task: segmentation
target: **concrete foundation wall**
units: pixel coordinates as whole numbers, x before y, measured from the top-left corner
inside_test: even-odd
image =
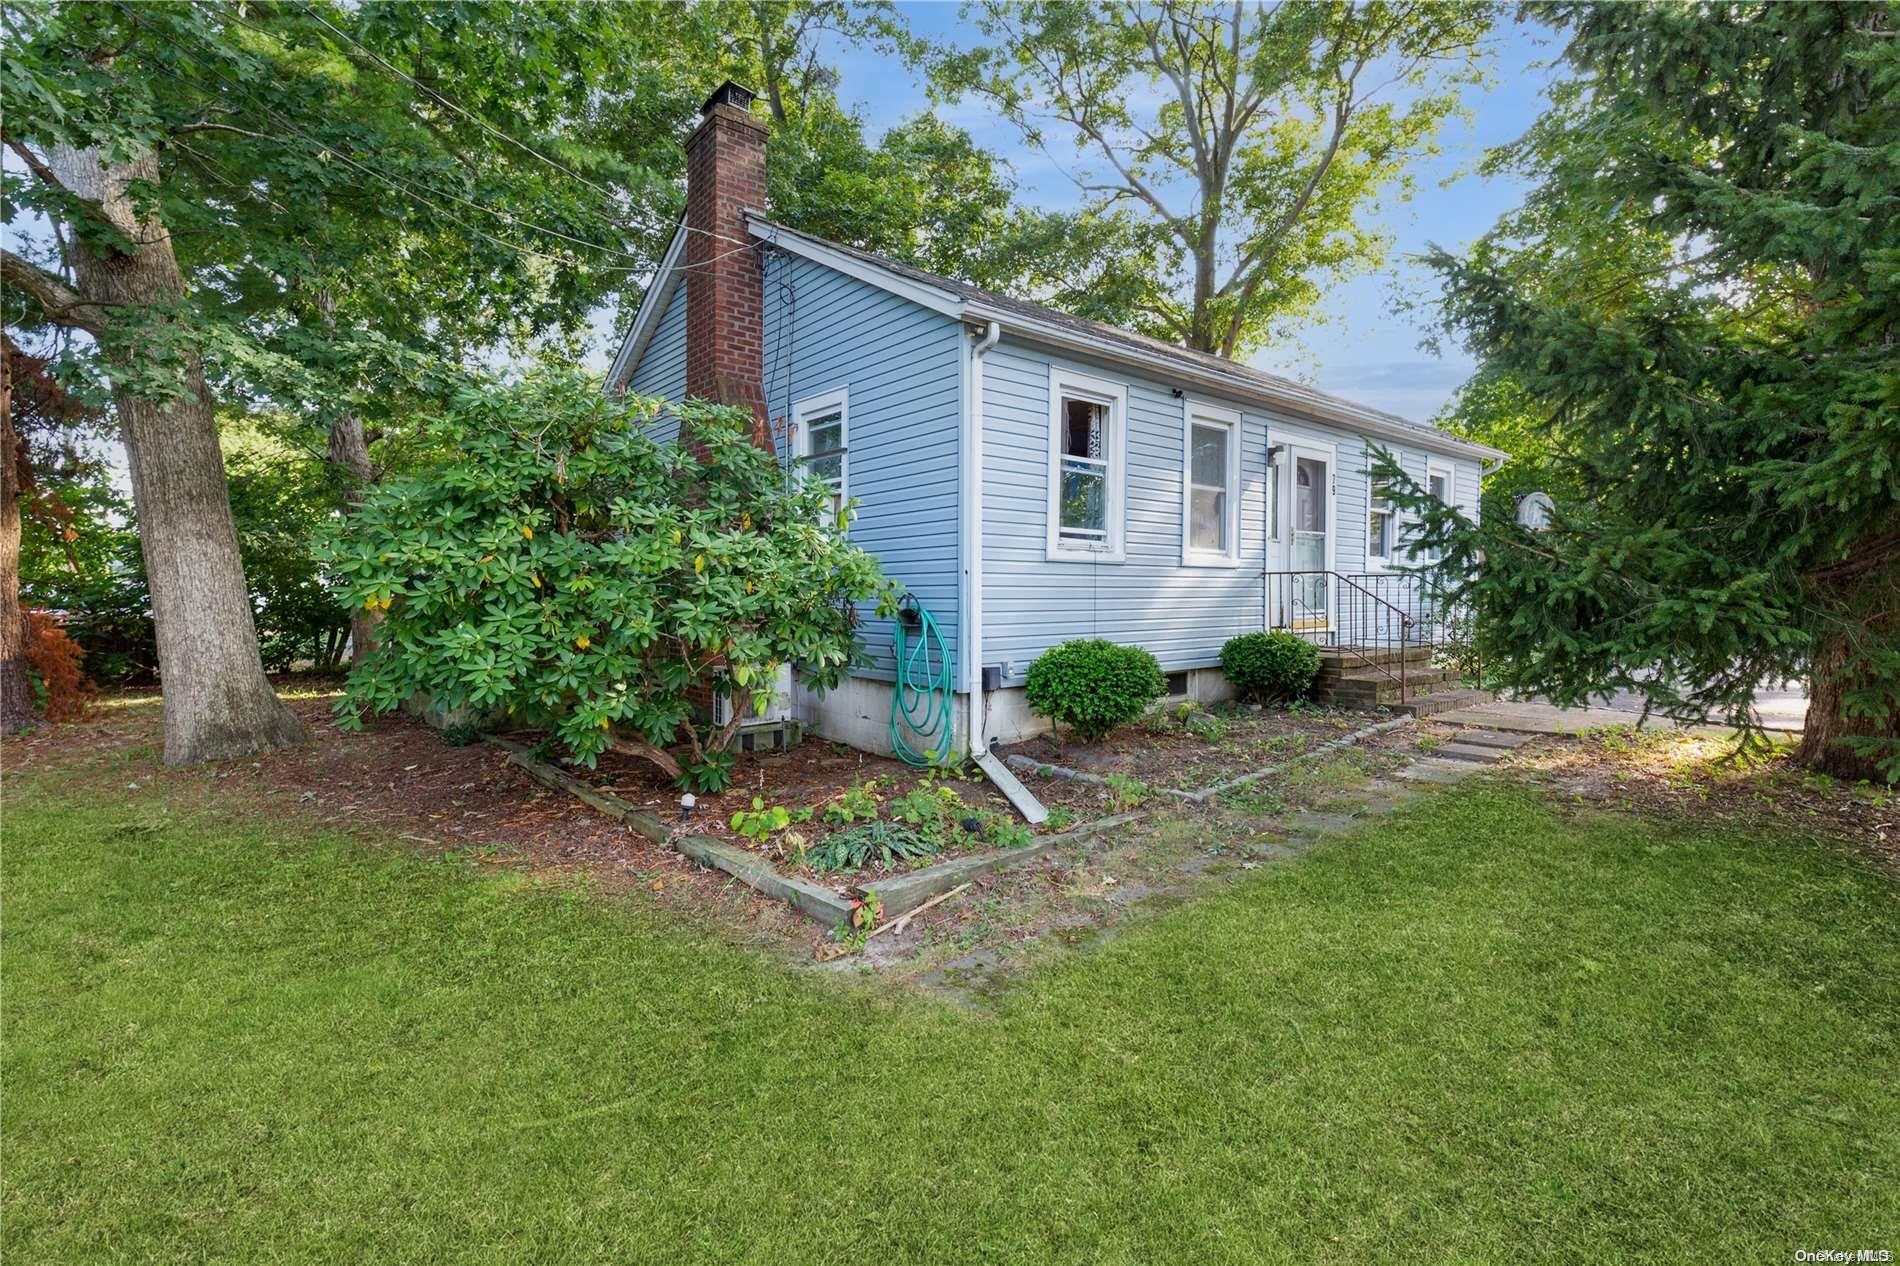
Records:
[[[870,678],[851,677],[831,691],[821,694],[807,688],[801,681],[793,691],[794,714],[805,724],[809,736],[846,744],[861,751],[886,756],[895,755],[890,733],[892,683]],[[957,694],[952,735],[955,750],[964,751],[968,714],[966,696]]]
[[[883,756],[894,755],[890,733],[891,683],[866,678],[849,678],[835,690],[822,695],[798,685],[794,691],[794,713],[805,725],[810,735]],[[987,698],[987,736],[994,744],[1006,746],[1049,732],[1051,721],[1030,709],[1024,688],[1017,687],[992,692]],[[1209,705],[1231,699],[1235,693],[1218,668],[1188,669],[1187,693],[1162,702],[1177,702],[1183,698]],[[968,714],[966,695],[956,695],[954,741],[958,752],[965,750],[964,737]]]

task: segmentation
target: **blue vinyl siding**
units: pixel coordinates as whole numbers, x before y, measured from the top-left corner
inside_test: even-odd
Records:
[[[984,664],[1008,664],[1005,684],[1018,685],[1040,651],[1069,638],[1096,636],[1148,648],[1168,670],[1214,666],[1226,638],[1264,627],[1264,571],[1287,566],[1267,542],[1268,437],[1333,449],[1334,569],[1348,575],[1366,571],[1369,441],[1351,431],[1188,389],[1176,399],[1173,382],[1059,354],[1011,336],[984,356]],[[809,260],[775,251],[766,254],[766,309],[763,343],[767,407],[786,461],[793,447],[783,428],[796,402],[842,387],[848,391],[847,481],[860,506],[851,535],[930,610],[952,648],[958,646],[960,465],[964,338],[959,322]],[[1125,385],[1128,399],[1123,562],[1052,562],[1046,559],[1050,365]],[[1182,565],[1183,435],[1190,400],[1240,413],[1240,562],[1231,568]],[[629,381],[632,392],[678,400],[685,383],[685,284],[679,284]],[[875,661],[862,675],[890,679],[893,626],[866,613],[860,639]],[[1480,467],[1474,460],[1430,458],[1453,469],[1455,495],[1468,513],[1476,513]],[[1408,473],[1425,480],[1427,450],[1393,443]],[[673,438],[671,423],[660,421],[660,439]]]
[[[630,394],[656,397],[670,401],[679,401],[684,397],[686,376],[685,338],[686,330],[686,286],[683,278],[676,286],[655,332],[630,376],[628,390]],[[664,414],[653,423],[653,435],[662,443],[669,443],[677,436],[678,424],[676,419]]]
[[[767,254],[764,347],[766,400],[782,457],[789,461],[791,443],[783,429],[795,402],[840,387],[848,389],[847,492],[860,502],[850,537],[877,557],[886,575],[905,585],[932,614],[952,648],[957,645],[959,618],[958,522],[962,344],[959,323],[810,261],[774,252]],[[630,392],[678,401],[685,392],[685,285],[680,283],[630,379]],[[875,662],[861,675],[891,678],[893,624],[873,617],[867,607],[859,638]],[[662,416],[654,433],[664,443],[676,438],[677,424]]]
[[[984,664],[1008,664],[1004,682],[1019,685],[1031,661],[1047,647],[1075,637],[1101,637],[1153,651],[1167,671],[1213,664],[1226,638],[1260,627],[1266,472],[1264,415],[1242,410],[1240,531],[1241,561],[1235,568],[1182,566],[1183,445],[1186,401],[1173,397],[1171,385],[1044,352],[1007,337],[984,357]],[[1052,365],[1127,385],[1124,562],[1047,561],[1050,369]],[[1194,399],[1233,409],[1234,403],[1190,392]]]
[[[885,575],[905,585],[932,614],[951,648],[958,646],[959,598],[958,518],[963,345],[960,323],[814,262],[777,252],[767,253],[764,352],[768,411],[777,426],[798,401],[840,387],[848,388],[847,490],[860,503],[850,539],[877,556]],[[892,622],[871,618],[868,609],[859,637],[876,662],[864,675],[888,679],[892,674]]]
[[[1072,638],[1100,637],[1153,651],[1166,671],[1214,666],[1225,639],[1264,627],[1263,571],[1286,566],[1277,555],[1269,562],[1266,519],[1269,436],[1334,449],[1335,570],[1348,574],[1366,570],[1368,441],[1347,431],[1187,389],[1176,399],[1172,384],[1115,367],[1080,361],[1007,337],[984,358],[984,664],[1006,664],[1005,683],[1020,684],[1031,661],[1046,648]],[[1123,562],[1048,561],[1047,555],[1050,365],[1123,384],[1128,391]],[[1182,565],[1183,437],[1190,402],[1212,404],[1241,414],[1240,563],[1230,568]],[[1460,503],[1475,511],[1477,463],[1438,458],[1453,468]],[[1423,481],[1426,451],[1418,448],[1401,459]]]

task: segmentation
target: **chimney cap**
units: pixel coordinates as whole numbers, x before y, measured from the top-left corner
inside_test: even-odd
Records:
[[[699,109],[702,116],[709,114],[716,105],[728,104],[747,111],[756,96],[755,92],[731,80],[727,80],[720,85],[706,100]]]

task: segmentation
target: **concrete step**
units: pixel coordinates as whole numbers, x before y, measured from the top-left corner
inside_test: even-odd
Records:
[[[1495,696],[1486,690],[1458,688],[1433,692],[1415,697],[1405,703],[1392,705],[1392,710],[1400,714],[1422,717],[1463,708],[1482,706],[1495,701]]]
[[[1363,665],[1367,663],[1396,666],[1401,659],[1414,664],[1428,664],[1434,653],[1430,647],[1417,646],[1404,648],[1372,647],[1357,648],[1345,647],[1321,647],[1322,672],[1330,665],[1342,663]]]
[[[1322,673],[1315,680],[1322,686],[1340,686],[1354,688],[1362,684],[1369,685],[1397,684],[1397,669],[1389,677],[1384,670],[1361,668],[1346,672]],[[1405,681],[1412,685],[1436,684],[1460,679],[1461,675],[1457,670],[1448,668],[1408,667],[1404,675]]]
[[[1315,692],[1322,700],[1343,706],[1364,707],[1383,706],[1396,707],[1408,700],[1420,700],[1433,695],[1460,690],[1459,679],[1452,675],[1446,675],[1435,680],[1408,680],[1403,690],[1398,681],[1384,679],[1338,682],[1331,685],[1320,683]]]

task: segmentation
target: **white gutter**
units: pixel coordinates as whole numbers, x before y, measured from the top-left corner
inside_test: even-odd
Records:
[[[1319,393],[1300,390],[1276,390],[1261,383],[1060,325],[989,307],[979,300],[968,302],[964,311],[970,320],[1000,322],[1012,333],[1102,359],[1143,366],[1163,378],[1188,379],[1224,394],[1296,412],[1313,421],[1342,426],[1392,441],[1472,459],[1502,461],[1509,455],[1490,446],[1394,422]]]
[[[1303,418],[1466,459],[1500,461],[1509,456],[1502,450],[1387,417],[1347,401],[1288,381],[1278,385],[1084,331],[988,303],[982,298],[965,298],[947,281],[938,286],[897,272],[821,240],[776,224],[748,211],[749,233],[873,286],[908,299],[932,311],[969,323],[998,325],[1006,332],[1111,362],[1144,367],[1163,380],[1188,380],[1228,397],[1296,413]]]

